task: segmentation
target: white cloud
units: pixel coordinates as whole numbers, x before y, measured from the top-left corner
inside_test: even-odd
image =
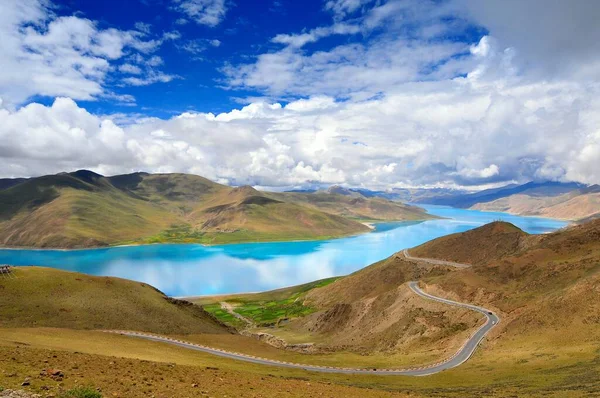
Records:
[[[141,38],[147,34],[136,31],[124,31],[111,28],[102,30],[91,20],[73,16],[58,17],[51,12],[51,3],[41,0],[22,1],[6,0],[0,6],[0,62],[2,69],[0,76],[0,95],[5,106],[16,107],[34,95],[49,96],[65,96],[81,100],[92,100],[99,97],[112,95],[105,82],[108,74],[118,68],[111,68],[113,62],[123,57],[126,52],[140,52],[146,54],[154,52],[162,42],[161,40],[145,40]]]
[[[473,20],[486,27],[502,48],[516,48],[516,59],[521,67],[527,68],[529,74],[536,71],[545,75],[566,73],[570,74],[577,73],[596,79],[599,77],[600,55],[600,23],[600,2],[594,0],[562,1],[530,0],[481,1],[477,0],[454,0],[460,11],[464,9]],[[589,67],[581,67],[585,63]]]
[[[597,161],[600,150],[599,116],[600,112],[600,88],[566,81],[533,83],[518,77],[507,78],[500,86],[495,78],[488,81],[486,73],[495,76],[500,72],[489,69],[479,76],[426,82],[409,82],[392,87],[383,95],[374,99],[338,101],[328,96],[317,96],[292,102],[284,106],[276,103],[256,102],[243,108],[216,115],[208,113],[185,113],[167,120],[145,119],[120,125],[116,123],[109,124],[79,108],[70,100],[60,99],[51,107],[31,105],[15,112],[5,110],[0,113],[0,153],[5,161],[0,167],[0,175],[29,175],[87,167],[103,172],[117,173],[140,169],[161,172],[192,172],[217,180],[266,186],[295,186],[310,183],[339,183],[377,188],[405,185],[439,185],[458,186],[537,178],[573,179],[589,183],[599,183]],[[491,48],[487,55],[492,57],[499,52]]]
[[[184,113],[166,120],[118,115],[99,117],[90,114],[69,99],[59,99],[51,106],[32,104],[17,110],[8,103],[0,112],[0,175],[35,175],[84,167],[110,174],[137,170],[196,173],[215,180],[266,186],[293,186],[340,183],[375,188],[399,186],[472,186],[544,178],[600,183],[600,84],[594,68],[600,51],[591,41],[600,37],[587,38],[589,52],[561,49],[573,59],[555,69],[549,54],[523,57],[526,40],[500,34],[503,28],[493,26],[513,23],[500,16],[486,23],[491,32],[476,43],[445,40],[449,28],[461,32],[463,21],[447,20],[448,11],[465,5],[454,2],[400,1],[367,2],[346,0],[325,3],[336,19],[332,26],[278,36],[273,40],[286,46],[258,56],[254,62],[224,67],[229,87],[254,90],[258,95],[245,107],[216,115],[209,113]],[[155,70],[163,59],[139,52],[123,57],[110,39],[99,48],[91,47],[88,52],[96,55],[84,69],[89,76],[104,76],[113,56],[142,70],[142,75],[129,75],[127,84],[148,85],[147,79],[173,79]],[[360,26],[364,40],[313,50],[303,45],[332,34],[335,26]],[[74,23],[65,31],[85,32],[89,25]],[[58,30],[43,43],[64,42]],[[80,37],[66,35],[72,48]],[[286,98],[283,104],[258,98]],[[74,91],[86,87],[70,85]],[[96,57],[106,64],[94,64]],[[107,38],[119,37],[112,31]]]
[[[479,170],[467,168],[461,169],[457,172],[462,176],[467,178],[476,179],[476,178],[485,179],[495,176],[499,174],[499,168],[496,164],[492,164],[484,169]]]
[[[156,83],[167,83],[173,80],[181,78],[179,76],[166,74],[162,72],[157,72],[150,69],[145,72],[143,76],[139,77],[135,77],[131,76],[120,79],[125,85],[138,86],[144,86]]]
[[[140,21],[141,22],[136,22],[134,25],[135,29],[141,32],[146,34],[150,34],[152,26],[151,24],[142,22]]]
[[[187,40],[182,43],[177,45],[177,49],[178,48],[191,54],[197,56],[207,50],[208,46],[215,47],[219,47],[222,42],[216,39],[211,40],[205,39],[196,39],[194,40]]]
[[[452,58],[467,51],[468,47],[461,43],[434,43],[430,44],[397,38],[376,40],[368,44],[357,43],[338,46],[327,52],[320,51],[307,55],[291,47],[272,53],[261,54],[254,63],[235,66],[228,66],[223,69],[230,87],[261,90],[271,95],[324,95],[342,96],[364,92],[373,95],[395,85],[416,80],[444,78],[467,72],[470,62]]]
[[[467,56],[470,43],[447,39],[447,32],[452,26],[454,36],[466,32],[467,25],[452,16],[454,8],[443,2],[412,0],[392,0],[385,2],[355,1],[328,1],[325,8],[334,11],[336,16],[345,16],[361,9],[348,20],[338,19],[329,25],[294,34],[279,34],[272,38],[272,42],[286,45],[284,49],[259,54],[253,62],[237,65],[227,65],[222,70],[226,77],[225,81],[228,86],[235,89],[258,90],[270,96],[297,96],[326,95],[359,98],[366,98],[386,91],[389,87],[411,81],[445,79],[469,72],[473,65],[472,58]],[[303,46],[333,35],[348,35],[348,43],[323,49],[306,50]]]
[[[222,22],[226,15],[228,7],[226,0],[174,0],[175,8],[186,15],[197,23],[203,25],[214,27],[218,25]],[[183,21],[179,21],[180,25]]]
[[[162,65],[164,63],[163,59],[159,56],[155,55],[150,58],[145,62],[146,64],[146,65],[154,67]]]
[[[305,45],[305,44],[315,42],[322,38],[333,35],[343,35],[354,34],[360,32],[361,28],[357,25],[341,23],[336,23],[327,27],[321,27],[313,29],[305,33],[297,34],[277,34],[272,40],[272,42],[299,48]]]
[[[326,0],[324,9],[331,11],[336,19],[341,19],[345,17],[349,14],[351,14],[358,10],[363,6],[374,1],[372,0]]]
[[[119,66],[119,71],[124,73],[133,74],[140,74],[142,73],[142,69],[138,66],[130,64],[124,64]]]

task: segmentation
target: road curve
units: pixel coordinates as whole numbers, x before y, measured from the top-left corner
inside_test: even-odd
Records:
[[[418,261],[425,262],[435,265],[450,266],[458,268],[468,268],[472,265],[460,263],[442,260],[427,258],[414,257],[409,254],[408,249],[404,249],[402,252],[405,257],[410,260],[414,260]]]
[[[227,358],[265,365],[328,373],[355,374],[391,375],[402,376],[422,376],[431,375],[460,365],[470,358],[485,335],[499,322],[499,318],[492,312],[482,307],[457,302],[428,294],[420,289],[417,282],[409,282],[408,286],[414,293],[426,299],[433,300],[450,305],[469,309],[481,313],[486,317],[486,321],[465,343],[453,356],[443,361],[426,366],[401,369],[366,369],[333,367],[301,364],[285,362],[217,349],[166,337],[145,333],[126,331],[105,331],[107,332],[141,338],[153,341],[162,342]]]

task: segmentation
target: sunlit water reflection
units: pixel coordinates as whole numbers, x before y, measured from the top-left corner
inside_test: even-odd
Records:
[[[387,257],[401,249],[418,245],[431,239],[452,233],[465,231],[495,220],[509,221],[530,233],[543,233],[553,231],[566,225],[564,221],[532,217],[521,217],[506,214],[430,206],[425,206],[431,213],[447,218],[417,223],[412,222],[379,224],[374,232],[352,237],[322,241],[236,244],[216,246],[186,245],[156,245],[84,250],[0,250],[0,264],[27,265],[40,265],[96,275],[116,276],[148,283],[170,295],[178,296],[241,292],[260,291],[307,282],[328,277],[347,274]]]

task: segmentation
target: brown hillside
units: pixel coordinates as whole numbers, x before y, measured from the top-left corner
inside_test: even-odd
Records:
[[[565,344],[566,339],[573,339],[575,345],[586,352],[590,349],[588,343],[600,337],[600,220],[545,235],[528,235],[511,224],[497,222],[466,232],[436,239],[410,251],[411,255],[474,264],[469,268],[459,269],[435,265],[417,260],[408,260],[400,253],[323,287],[311,290],[305,298],[305,304],[317,309],[315,313],[292,321],[282,329],[281,336],[310,336],[322,350],[345,350],[364,353],[388,352],[419,354],[427,351],[442,356],[456,348],[481,320],[474,313],[422,299],[409,290],[406,282],[419,279],[427,291],[440,296],[484,306],[498,312],[502,321],[489,338],[489,349],[501,352],[512,352],[527,356],[530,350],[545,350],[553,345]]]
[[[310,333],[314,340],[321,342],[320,347],[326,350],[345,349],[358,352],[426,352],[444,356],[448,350],[456,349],[462,342],[469,330],[480,322],[479,317],[471,312],[420,298],[409,289],[406,282],[420,279],[427,276],[443,275],[452,271],[446,267],[423,265],[405,259],[399,256],[393,256],[324,287],[312,290],[307,295],[305,303],[321,310],[304,318],[293,321],[288,328],[299,334]]]
[[[600,212],[600,194],[596,185],[585,190],[578,190],[557,196],[545,196],[522,194],[516,194],[490,202],[476,204],[471,208],[479,210],[508,212],[512,214],[538,216],[568,220],[577,220],[584,219]]]
[[[82,170],[72,173],[63,173],[24,180],[0,191],[0,245],[9,246],[53,247],[71,248],[143,243],[227,243],[262,240],[267,241],[340,237],[369,231],[369,227],[349,218],[293,202],[270,197],[248,186],[233,188],[216,183],[200,176],[181,174],[158,174],[136,173],[111,177],[105,177],[89,171]]]
[[[0,279],[0,291],[2,295],[0,302],[0,328],[29,327],[51,327],[77,329],[118,329],[143,331],[168,334],[231,333],[230,329],[222,325],[201,308],[190,303],[171,299],[147,284],[111,277],[98,277],[46,268],[36,267],[17,267],[14,272],[17,278],[8,278]]]
[[[409,254],[414,257],[430,258],[469,264],[480,264],[515,253],[520,250],[525,243],[528,234],[510,223],[502,222],[494,222],[466,232],[452,234],[431,241],[411,249]]]
[[[270,192],[265,194],[275,199],[293,203],[329,213],[356,219],[394,221],[417,220],[433,219],[438,217],[429,214],[421,208],[380,198],[367,198],[355,192],[342,190],[351,194],[341,194],[339,186],[324,192],[320,191],[313,193],[298,193],[294,192],[278,193],[274,193]]]
[[[568,340],[573,346],[584,345],[589,341],[600,338],[600,219],[578,226],[545,235],[525,236],[512,241],[520,243],[515,251],[491,258],[485,255],[485,247],[474,243],[472,247],[462,246],[469,253],[460,253],[456,250],[452,251],[456,258],[477,258],[476,266],[457,272],[425,279],[431,291],[448,296],[498,309],[502,313],[501,334],[505,340],[498,341],[507,344],[512,341],[521,341],[529,347],[542,349],[553,344],[564,344]],[[490,236],[483,227],[471,231],[468,235],[473,242],[487,242]],[[439,247],[436,240],[421,247],[420,254],[431,256],[438,252],[429,252],[425,249]],[[466,241],[467,232],[454,238],[455,242]],[[498,238],[503,241],[505,234],[499,233]],[[508,245],[511,251],[516,247]],[[529,338],[534,339],[525,343]]]

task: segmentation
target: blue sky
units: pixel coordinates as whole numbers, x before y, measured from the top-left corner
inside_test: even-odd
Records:
[[[218,0],[124,0],[120,1],[48,0],[5,0],[0,3],[0,155],[0,177],[29,176],[85,168],[109,175],[135,171],[195,173],[225,183],[284,188],[338,184],[379,189],[403,187],[479,187],[534,180],[600,182],[600,119],[600,6],[596,1],[552,2],[541,0],[315,0],[299,2],[280,0],[249,2]]]
[[[284,46],[271,40],[279,34],[300,33],[316,28],[331,25],[334,16],[332,10],[326,8],[321,0],[302,1],[270,0],[247,2],[225,1],[223,8],[223,13],[208,21],[200,21],[179,8],[185,1],[179,3],[166,0],[137,0],[92,2],[81,0],[55,2],[54,10],[57,16],[76,16],[94,21],[98,29],[117,29],[123,31],[137,31],[143,33],[142,40],[164,40],[163,44],[144,56],[145,60],[137,63],[126,56],[114,63],[115,70],[108,74],[105,86],[116,94],[135,96],[135,104],[125,104],[114,99],[96,98],[92,101],[80,101],[82,105],[94,113],[107,114],[120,112],[135,113],[165,118],[186,111],[199,111],[217,113],[226,112],[250,99],[270,94],[256,88],[230,87],[222,68],[247,63],[261,54],[279,50]],[[173,80],[140,86],[124,85],[121,79],[137,75],[119,71],[119,67],[125,65],[139,65],[157,55],[163,62],[156,68]],[[303,47],[304,52],[313,53],[350,43],[368,43],[386,32],[383,26],[369,30],[347,35],[332,35]],[[464,24],[460,29],[449,31],[434,40],[445,40],[475,44],[486,34],[485,29],[472,24]],[[287,93],[276,98],[284,103],[292,99],[304,97],[300,94]],[[357,9],[345,16],[345,20],[354,21],[361,15]],[[54,97],[37,97],[31,99],[49,105]],[[408,37],[415,34],[407,31],[420,28],[411,25],[405,33]],[[174,35],[175,39],[164,39],[164,35]]]
[[[194,18],[176,9],[176,5],[168,1],[156,0],[142,1],[138,0],[90,2],[91,1],[64,1],[56,11],[61,15],[77,15],[97,21],[100,28],[116,28],[122,30],[136,30],[136,23],[148,24],[148,39],[159,39],[164,33],[177,32],[182,38],[166,42],[154,53],[164,60],[161,70],[168,75],[177,76],[172,82],[136,87],[118,87],[118,81],[124,74],[117,72],[111,76],[117,83],[110,85],[118,94],[130,94],[136,98],[137,107],[121,106],[114,101],[90,101],[81,103],[87,108],[100,113],[129,112],[133,111],[160,117],[166,117],[188,110],[218,113],[228,111],[238,105],[239,99],[251,96],[261,96],[260,92],[239,89],[234,91],[227,89],[221,69],[227,64],[240,64],[265,51],[273,50],[282,46],[269,41],[279,33],[292,32],[331,23],[331,15],[324,10],[320,1],[299,2],[282,0],[276,1],[226,2],[227,11],[221,20],[214,26],[196,22]],[[336,41],[364,39],[358,36],[353,38],[332,38]],[[319,43],[315,50],[325,43]],[[185,46],[192,46],[186,51]]]

